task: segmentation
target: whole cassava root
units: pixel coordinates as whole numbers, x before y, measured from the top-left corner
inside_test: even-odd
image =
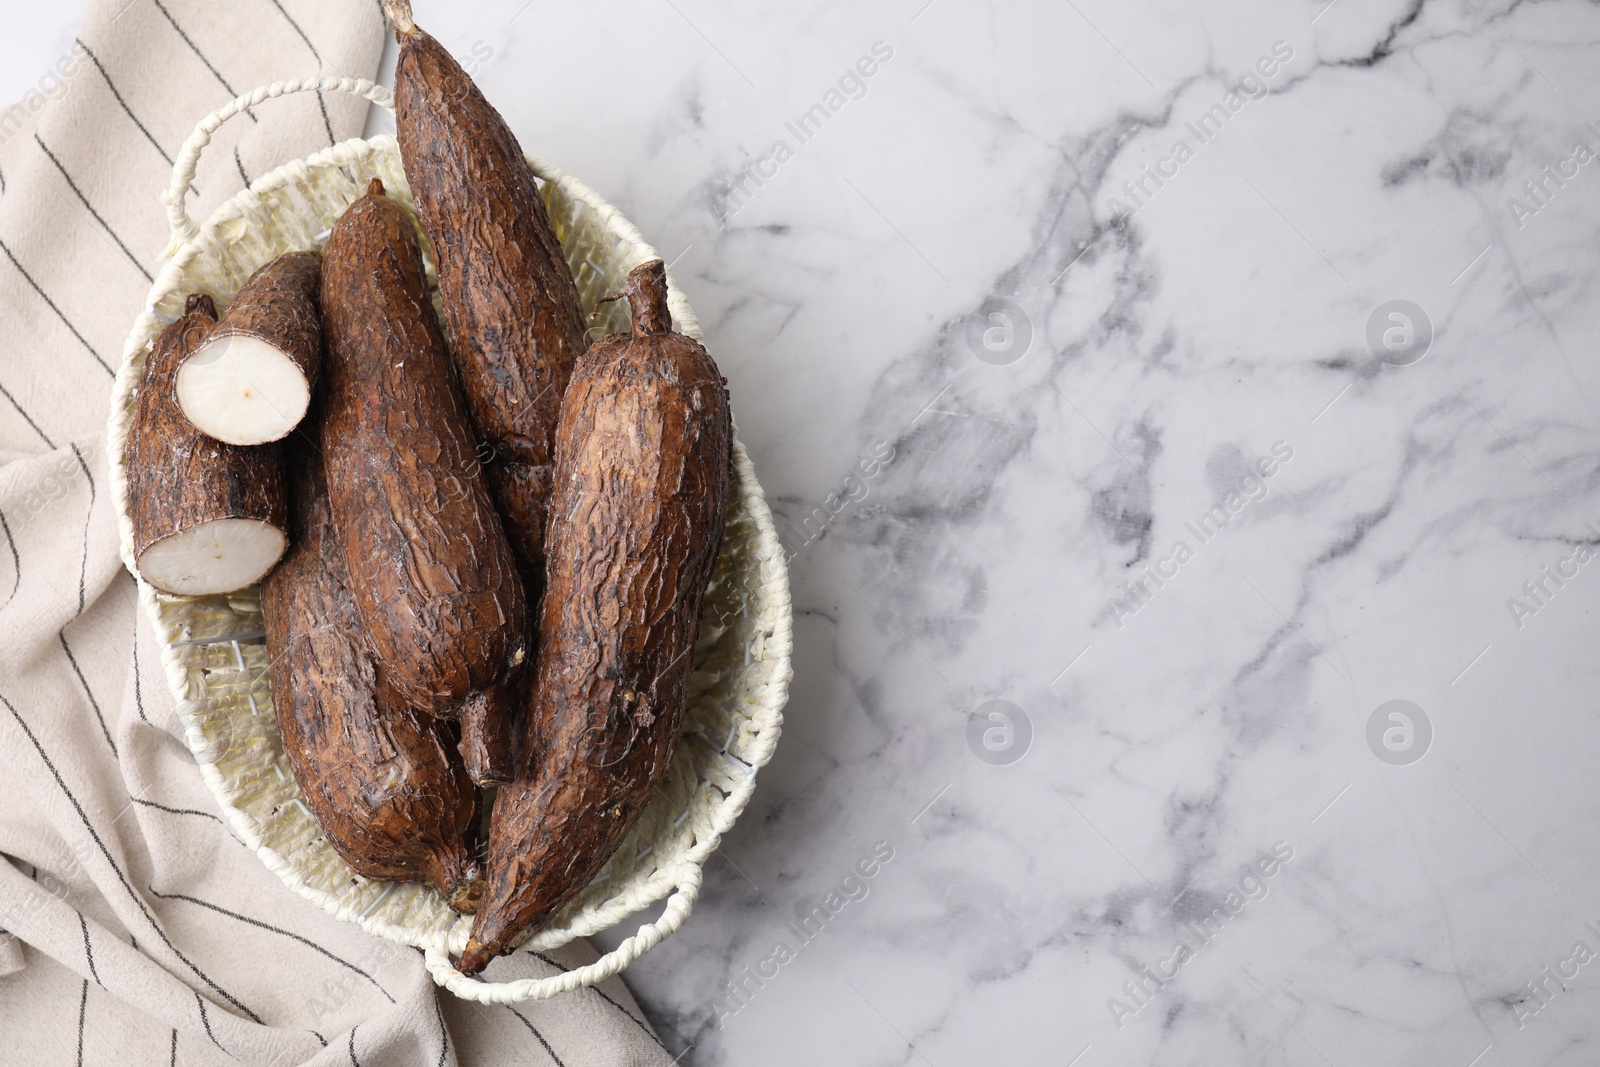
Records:
[[[434,247],[444,317],[465,396],[477,429],[493,447],[498,461],[490,470],[490,483],[533,600],[544,577],[543,547],[554,431],[564,390],[575,361],[586,347],[584,319],[575,285],[530,168],[510,129],[443,45],[414,25],[407,0],[385,0],[383,7],[395,26],[400,47],[395,76],[397,136],[403,164],[425,229]]]
[[[285,753],[307,804],[335,850],[355,871],[366,877],[406,881],[427,880],[460,912],[474,911],[482,886],[479,868],[467,843],[477,808],[473,785],[447,738],[448,724],[405,707],[382,683],[362,635],[360,620],[347,586],[347,571],[333,526],[321,459],[314,448],[297,441],[294,453],[293,549],[263,585],[261,600],[271,667],[269,680]]]
[[[417,239],[410,220],[374,177],[367,193],[345,212],[330,235],[323,267],[323,320],[326,344],[324,442],[332,516],[342,544],[356,608],[380,669],[400,700],[423,711],[460,718],[467,769],[479,784],[508,780],[512,769],[507,702],[496,694],[527,656],[528,606],[509,545],[476,461],[470,425],[428,296]]]
[[[282,254],[255,272],[235,295],[217,325],[178,371],[176,388],[179,403],[188,419],[207,435],[230,444],[253,445],[281,439],[298,425],[308,408],[323,356],[320,317],[320,256],[314,251]]]
[[[696,341],[670,330],[664,267],[658,259],[633,270],[626,292],[633,314],[634,332],[602,338],[579,360],[561,406],[537,659],[524,726],[524,746],[515,780],[499,790],[492,816],[486,892],[458,967],[475,974],[494,956],[514,948],[588,883],[632,827],[667,770],[680,725],[701,603],[718,550],[730,490],[732,431],[726,386],[710,356]]]
[[[201,433],[183,416],[174,396],[174,378],[181,363],[204,340],[217,318],[211,297],[197,293],[187,299],[184,314],[161,334],[148,354],[127,436],[126,463],[136,565],[144,580],[163,593],[192,596],[231,592],[259,581],[277,562],[287,546],[287,500],[280,455],[276,448],[243,448],[221,443]]]

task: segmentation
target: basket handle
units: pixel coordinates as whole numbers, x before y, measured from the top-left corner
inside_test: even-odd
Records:
[[[584,986],[593,985],[619,972],[676,931],[688,917],[700,891],[703,874],[699,865],[689,863],[679,866],[672,876],[676,888],[667,900],[663,913],[655,922],[643,925],[613,950],[586,966],[545,977],[497,983],[480,981],[464,974],[455,967],[448,952],[438,946],[425,950],[425,963],[435,982],[460,998],[488,1005],[521,1003],[529,1000],[544,999]]]
[[[213,134],[222,124],[238,114],[269,99],[297,93],[320,91],[345,92],[358,95],[393,112],[393,97],[390,90],[369,80],[344,77],[324,77],[276,82],[235,98],[200,121],[184,144],[175,162],[171,182],[162,199],[166,206],[172,238],[169,252],[198,236],[198,228],[187,212],[185,203],[187,192],[194,178],[200,155],[210,142]]]

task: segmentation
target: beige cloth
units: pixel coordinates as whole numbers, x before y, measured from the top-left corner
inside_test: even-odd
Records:
[[[376,0],[96,0],[76,44],[20,106],[0,114],[0,649],[0,929],[0,1062],[8,1064],[429,1064],[663,1065],[672,1063],[620,981],[515,1008],[484,1008],[435,991],[417,951],[389,944],[331,918],[287,889],[226,828],[181,737],[151,629],[118,558],[104,447],[108,394],[126,334],[144,303],[168,232],[160,202],[173,158],[197,119],[241,92],[277,80],[319,73],[373,76],[383,35]],[[204,158],[189,203],[197,219],[265,170],[360,132],[367,105],[358,99],[306,96],[269,102],[222,128]],[[554,961],[525,953],[494,965],[497,979],[549,974]],[[595,958],[580,942],[557,956],[567,967]]]

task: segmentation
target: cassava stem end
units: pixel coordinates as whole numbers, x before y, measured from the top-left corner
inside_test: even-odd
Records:
[[[449,848],[430,853],[421,863],[426,880],[447,900],[452,909],[461,914],[473,914],[477,910],[484,888],[482,872],[477,862],[473,860],[459,841],[452,841]]]
[[[627,299],[635,332],[643,334],[659,334],[671,332],[671,317],[667,305],[667,289],[664,264],[659,258],[641,264],[630,271],[625,288],[621,291],[597,300],[590,316],[590,322],[598,319],[601,306],[619,300]]]
[[[413,19],[409,0],[382,0],[382,8],[385,15],[394,26],[398,35],[408,36],[420,32]]]
[[[475,975],[481,972],[488,964],[495,954],[486,946],[474,938],[469,940],[465,949],[456,964],[458,970],[467,975]]]
[[[629,274],[627,286],[622,295],[628,300],[635,333],[649,335],[672,333],[671,317],[667,302],[667,288],[664,262],[658,258],[635,267]]]

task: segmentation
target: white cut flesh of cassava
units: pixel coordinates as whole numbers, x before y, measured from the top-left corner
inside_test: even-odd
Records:
[[[198,596],[231,592],[259,582],[276,564],[288,546],[284,532],[266,521],[240,518],[222,518],[193,525],[161,539],[148,546],[138,558],[138,570],[148,583],[167,593],[183,596]]]
[[[203,433],[225,443],[240,445],[263,444],[283,438],[301,421],[309,405],[311,389],[305,374],[293,358],[267,341],[246,335],[230,335],[203,344],[177,371],[176,396],[184,415]]]

